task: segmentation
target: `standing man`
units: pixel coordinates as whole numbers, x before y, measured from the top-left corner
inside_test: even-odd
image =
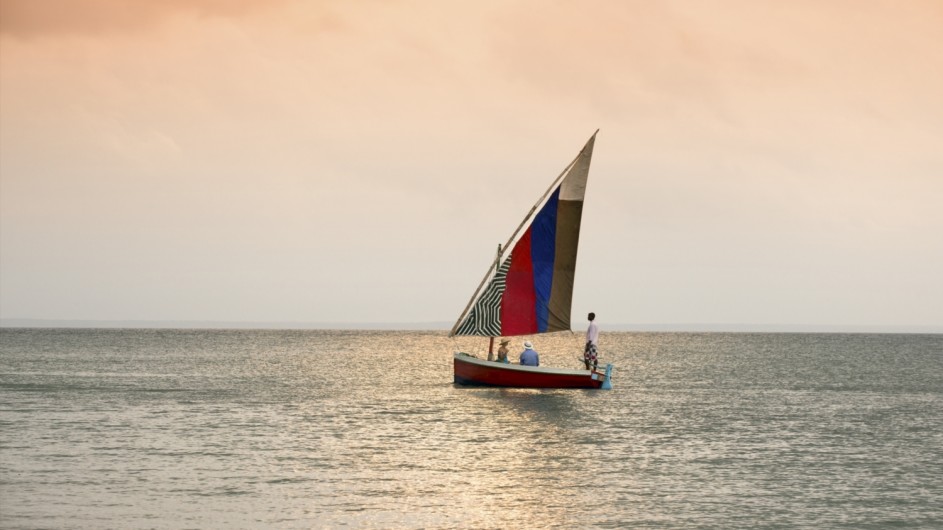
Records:
[[[584,362],[587,370],[590,370],[590,366],[592,363],[592,369],[596,370],[597,364],[597,344],[599,332],[597,324],[595,322],[595,313],[591,312],[588,315],[589,325],[586,334],[586,343],[584,351]]]

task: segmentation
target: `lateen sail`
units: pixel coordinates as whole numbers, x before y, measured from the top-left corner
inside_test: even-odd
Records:
[[[535,206],[519,229],[526,227],[509,252],[503,252],[488,284],[478,291],[449,335],[508,336],[570,330],[571,305],[583,202],[595,138],[595,132],[578,155]],[[509,241],[515,241],[516,232]],[[539,211],[531,218],[539,205]]]

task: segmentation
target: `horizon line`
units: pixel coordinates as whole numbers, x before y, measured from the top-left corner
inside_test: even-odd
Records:
[[[344,321],[340,322],[322,321],[239,321],[221,320],[79,319],[1,318],[0,328],[64,328],[87,329],[231,329],[372,330],[437,331],[448,331],[452,323],[445,321],[383,322],[364,321],[360,322]],[[934,325],[842,324],[696,323],[610,323],[602,331],[625,332],[759,332],[834,333],[893,333],[938,334],[943,333],[943,326]]]

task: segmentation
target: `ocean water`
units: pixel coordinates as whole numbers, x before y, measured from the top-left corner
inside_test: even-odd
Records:
[[[0,528],[834,528],[943,528],[943,335],[602,333],[601,358],[616,364],[613,391],[463,388],[452,385],[451,351],[487,348],[481,339],[451,340],[440,332],[2,329],[0,333]],[[567,333],[533,338],[545,364],[576,368],[581,336]]]

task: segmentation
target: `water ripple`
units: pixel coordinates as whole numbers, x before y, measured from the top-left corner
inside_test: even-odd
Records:
[[[931,335],[605,334],[603,354],[618,365],[614,391],[461,388],[451,385],[451,350],[482,347],[474,339],[449,340],[437,332],[134,330],[2,330],[0,342],[0,527],[227,527],[525,528],[940,527],[943,521],[943,337]],[[580,346],[579,336],[561,335],[535,338],[545,363],[570,367]]]

